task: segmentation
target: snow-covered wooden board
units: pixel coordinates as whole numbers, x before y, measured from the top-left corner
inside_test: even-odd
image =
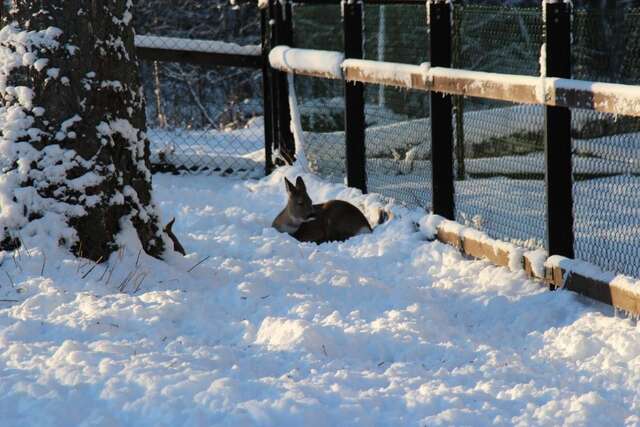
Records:
[[[523,104],[539,104],[572,108],[588,109],[606,113],[634,116],[640,116],[640,86],[554,78],[483,72],[440,67],[430,67],[426,64],[419,65],[401,64],[377,61],[355,60],[351,59],[337,63],[341,54],[337,52],[323,52],[304,49],[292,49],[286,46],[279,46],[274,50],[277,54],[270,56],[271,66],[281,71],[308,76],[329,78],[392,86],[415,90],[434,91],[450,94],[513,102]],[[295,61],[283,61],[288,55],[305,60]],[[343,73],[337,72],[336,68],[342,68]]]
[[[151,48],[173,50],[198,52],[260,56],[261,54],[261,46],[257,45],[246,45],[244,46],[233,43],[213,40],[193,39],[167,37],[144,35],[135,35],[135,44],[136,48]]]
[[[302,49],[291,48],[283,45],[273,48],[269,54],[269,60],[272,66],[281,71],[315,77],[334,79],[342,79],[342,74],[341,65],[344,60],[344,55],[340,52],[320,50]]]
[[[351,81],[357,81],[375,84],[413,89],[426,90],[425,69],[428,69],[428,64],[416,65],[366,60],[348,59],[342,63],[342,67],[346,80]]]
[[[261,68],[263,63],[260,45],[250,45],[242,46],[237,44],[220,41],[151,36],[145,35],[136,35],[135,44],[138,58],[149,61],[173,62],[195,64],[205,67],[218,66]]]

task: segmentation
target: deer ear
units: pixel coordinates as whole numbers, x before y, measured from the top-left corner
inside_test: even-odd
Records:
[[[306,193],[306,186],[302,178],[303,177],[297,177],[296,182],[296,188],[299,190],[305,191]]]
[[[290,196],[294,191],[295,193],[295,186],[285,177],[284,178],[286,191]]]

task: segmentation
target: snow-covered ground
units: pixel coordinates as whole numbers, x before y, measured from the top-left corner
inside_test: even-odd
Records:
[[[56,426],[173,426],[180,425],[275,426],[575,425],[610,426],[640,426],[640,328],[631,320],[616,318],[609,308],[564,291],[549,292],[520,273],[463,258],[455,249],[428,239],[430,230],[421,211],[389,205],[395,217],[372,232],[343,243],[302,244],[270,228],[270,223],[285,202],[282,174],[295,178],[297,169],[285,168],[260,181],[244,181],[233,178],[155,175],[155,194],[166,219],[177,216],[175,231],[190,254],[184,259],[172,256],[167,263],[144,256],[134,247],[113,256],[107,264],[95,267],[56,250],[54,242],[24,240],[29,248],[3,256],[0,289],[0,412],[3,426],[45,425]],[[345,198],[361,206],[372,221],[383,199],[305,176],[312,199]]]

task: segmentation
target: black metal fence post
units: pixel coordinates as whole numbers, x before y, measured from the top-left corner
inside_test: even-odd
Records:
[[[433,213],[454,220],[453,140],[452,107],[451,96],[438,93],[432,91],[430,95],[432,178],[432,205]],[[443,0],[427,0],[431,63],[431,67],[450,67],[452,59],[451,11],[451,3]]]
[[[367,193],[365,138],[364,84],[360,82],[345,82],[345,130],[346,164],[347,186],[360,189],[363,193]],[[363,3],[359,0],[355,1],[341,0],[342,11],[345,58],[363,59],[364,55],[363,34]]]
[[[574,258],[574,246],[572,183],[571,121],[571,112],[568,108],[547,106],[545,110],[545,178],[547,205],[547,222],[546,233],[549,255],[561,255],[570,258]],[[571,8],[568,3],[556,1],[552,2],[547,0],[545,11],[546,51],[546,76],[566,78],[571,78]]]
[[[277,149],[280,147],[279,138],[280,135],[278,127],[279,123],[278,112],[278,94],[277,71],[272,68],[268,62],[268,56],[267,58],[267,65],[269,80],[269,89],[270,89],[268,101],[270,105],[271,139],[272,143],[271,150],[273,154],[273,148]],[[276,32],[276,12],[275,7],[277,0],[269,0],[268,3],[269,51],[277,45]],[[277,159],[272,159],[273,163]]]
[[[273,169],[272,151],[273,145],[272,105],[271,101],[272,93],[272,86],[271,75],[268,56],[271,46],[271,37],[270,18],[268,8],[264,8],[260,10],[262,57],[263,104],[263,117],[264,127],[265,149],[265,175],[270,174]]]
[[[278,135],[277,139],[279,152],[283,156],[287,163],[292,163],[295,159],[295,143],[293,135],[290,128],[291,116],[289,101],[288,78],[287,73],[274,70],[277,100],[276,110]],[[292,6],[290,1],[283,0],[275,1],[274,10],[276,45],[283,45],[292,46],[293,42],[293,29]]]
[[[455,141],[454,145],[455,157],[455,179],[458,181],[466,179],[465,155],[464,130],[464,97],[460,95],[452,96],[453,109],[455,120]],[[461,59],[462,41],[461,28],[462,20],[461,11],[462,5],[453,8],[452,13],[452,68],[460,68]]]

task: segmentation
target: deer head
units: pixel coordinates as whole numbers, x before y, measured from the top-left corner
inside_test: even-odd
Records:
[[[289,197],[286,209],[291,220],[296,223],[302,223],[313,219],[313,207],[312,202],[307,192],[305,184],[301,177],[297,177],[295,186],[285,176],[284,180],[287,193]]]

